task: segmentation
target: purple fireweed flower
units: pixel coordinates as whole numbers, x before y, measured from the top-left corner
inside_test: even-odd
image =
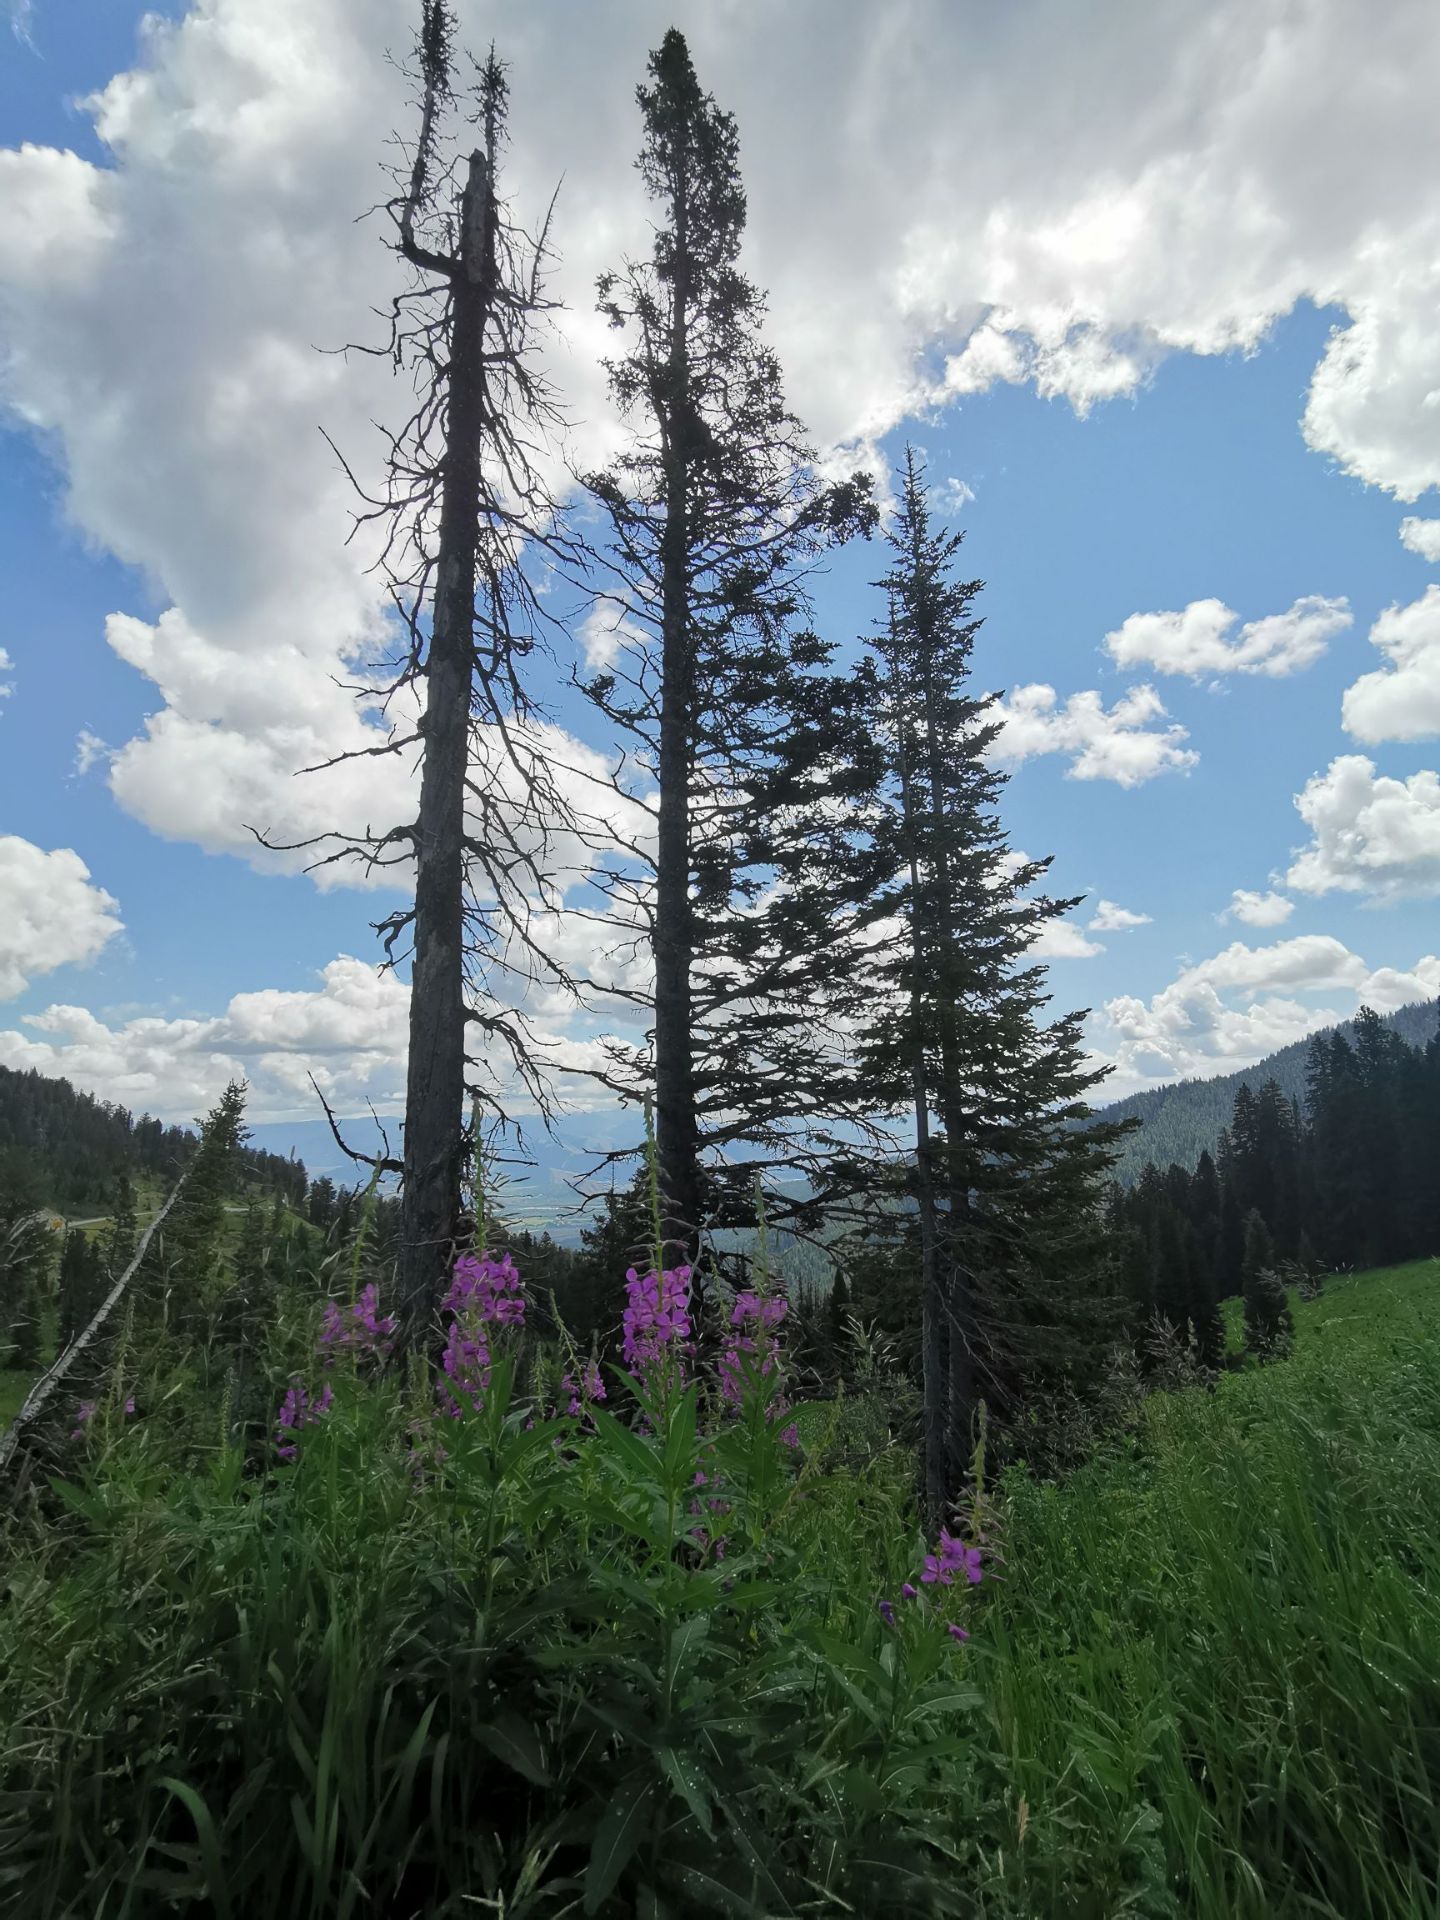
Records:
[[[281,1405],[277,1418],[276,1449],[281,1460],[294,1461],[298,1455],[298,1434],[305,1426],[317,1425],[333,1404],[333,1389],[327,1381],[319,1398],[312,1400],[306,1388],[297,1376],[293,1379]]]
[[[490,1382],[492,1358],[488,1342],[479,1325],[473,1323],[468,1315],[452,1319],[442,1360],[446,1381],[437,1383],[442,1405],[449,1418],[459,1418],[464,1410],[456,1396],[462,1393],[476,1412],[480,1410]]]
[[[480,1320],[507,1326],[524,1326],[526,1304],[518,1272],[509,1252],[497,1258],[487,1253],[462,1255],[455,1261],[450,1288],[442,1305],[456,1315],[472,1313]]]
[[[567,1411],[571,1417],[580,1417],[585,1413],[588,1406],[606,1400],[606,1392],[598,1363],[591,1361],[583,1368],[578,1383],[568,1371],[561,1377],[561,1392],[568,1396]]]
[[[486,1253],[461,1255],[453,1266],[451,1284],[441,1307],[451,1316],[442,1363],[445,1378],[435,1383],[441,1411],[454,1420],[462,1417],[466,1405],[479,1412],[490,1383],[493,1360],[490,1329],[520,1328],[524,1326],[526,1305],[519,1274],[509,1253],[497,1257]]]
[[[966,1629],[955,1623],[950,1623],[947,1627],[948,1636],[959,1642],[964,1642],[970,1637]]]
[[[623,1314],[623,1352],[626,1365],[639,1370],[663,1359],[670,1349],[688,1342],[691,1331],[688,1309],[689,1265],[657,1273],[653,1269],[642,1277],[632,1267],[626,1274],[628,1303]]]
[[[732,1305],[730,1324],[741,1331],[733,1335],[719,1362],[718,1371],[723,1401],[737,1407],[744,1398],[747,1369],[742,1356],[759,1354],[759,1374],[762,1381],[776,1374],[779,1366],[777,1343],[769,1337],[786,1315],[788,1304],[782,1296],[764,1296],[751,1289],[737,1294]],[[798,1445],[798,1432],[791,1423],[781,1437],[786,1445]],[[782,1418],[789,1410],[782,1396],[774,1401],[772,1412]]]
[[[908,1600],[915,1599],[918,1595],[918,1590],[914,1585],[909,1582],[902,1583],[901,1591],[902,1597]]]
[[[736,1294],[732,1307],[731,1325],[738,1327],[754,1320],[767,1329],[777,1326],[786,1316],[789,1305],[783,1296],[763,1296],[750,1289]]]
[[[895,1612],[893,1603],[885,1599],[881,1599],[877,1604],[879,1613],[887,1626],[893,1627],[895,1623]]]
[[[379,1287],[372,1281],[363,1288],[358,1298],[347,1310],[333,1300],[328,1300],[323,1310],[319,1345],[327,1369],[333,1366],[338,1355],[343,1352],[350,1352],[358,1359],[385,1360],[392,1350],[396,1322],[394,1316],[379,1317]]]
[[[81,1401],[77,1403],[74,1417],[76,1424],[71,1435],[72,1440],[82,1436],[88,1423],[93,1419],[98,1405],[93,1401]]]
[[[124,1413],[128,1416],[134,1415],[136,1408],[134,1396],[130,1395],[126,1399],[124,1403]]]
[[[955,1574],[963,1570],[969,1583],[975,1585],[982,1581],[982,1551],[978,1546],[969,1547],[942,1527],[936,1551],[926,1556],[921,1577],[922,1583],[951,1585]]]

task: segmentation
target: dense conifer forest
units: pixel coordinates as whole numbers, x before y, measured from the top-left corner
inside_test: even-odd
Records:
[[[1193,1171],[1203,1151],[1215,1154],[1221,1132],[1230,1124],[1235,1096],[1243,1083],[1255,1090],[1273,1080],[1286,1100],[1304,1102],[1312,1041],[1302,1040],[1267,1056],[1252,1067],[1202,1080],[1182,1081],[1127,1096],[1106,1106],[1107,1118],[1137,1120],[1141,1126],[1121,1142],[1115,1165],[1116,1176],[1128,1185],[1146,1165],[1164,1167],[1174,1163]],[[1440,1029],[1440,1001],[1407,1006],[1381,1016],[1382,1023],[1413,1049],[1424,1049]],[[1337,1030],[1353,1044],[1354,1022],[1343,1022]]]
[[[119,1176],[169,1186],[188,1165],[200,1143],[197,1130],[130,1113],[76,1089],[65,1080],[0,1066],[0,1195],[69,1216],[108,1212]],[[282,1192],[297,1206],[306,1192],[304,1163],[247,1146],[240,1161],[245,1176],[267,1189]]]

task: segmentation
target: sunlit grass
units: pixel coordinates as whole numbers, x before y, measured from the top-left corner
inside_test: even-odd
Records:
[[[1419,1918],[1440,1912],[1440,1263],[1341,1280],[1298,1312],[1293,1357],[1143,1404],[1136,1426],[1060,1485],[1009,1475],[990,1520],[1000,1579],[960,1596],[973,1637],[957,1649],[922,1600],[899,1599],[923,1545],[910,1506],[912,1463],[864,1399],[798,1411],[806,1466],[736,1428],[717,1459],[683,1418],[651,1443],[604,1419],[594,1442],[513,1414],[436,1479],[413,1477],[399,1381],[350,1394],[325,1429],[307,1430],[300,1468],[267,1474],[218,1442],[223,1418],[184,1373],[150,1382],[130,1423],[114,1403],[74,1449],[75,1472],[0,1579],[0,1905],[38,1916],[100,1911],[324,1915],[495,1910],[511,1916],[727,1913],[979,1914],[993,1920],[1126,1916]],[[711,1516],[692,1482],[702,1456],[727,1505]]]
[[[1210,1916],[1433,1914],[1440,1835],[1440,1263],[1423,1262],[1342,1282],[1297,1312],[1296,1352],[1288,1362],[1223,1378],[1216,1393],[1155,1397],[1127,1451],[1086,1467],[1061,1488],[1009,1482],[1006,1586],[988,1621],[985,1670],[1016,1783],[1027,1799],[1038,1855],[1054,1845],[1052,1893],[1070,1913],[1161,1912],[1167,1888],[1183,1912]]]

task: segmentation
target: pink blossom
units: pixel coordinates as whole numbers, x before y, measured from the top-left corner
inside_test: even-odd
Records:
[[[691,1268],[686,1265],[657,1274],[653,1269],[641,1277],[633,1267],[626,1274],[628,1303],[623,1314],[623,1353],[628,1366],[642,1369],[662,1359],[669,1350],[688,1342],[691,1331],[688,1309]]]

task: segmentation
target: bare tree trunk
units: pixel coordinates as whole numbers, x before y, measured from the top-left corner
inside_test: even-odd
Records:
[[[977,1372],[978,1322],[975,1281],[965,1237],[970,1217],[969,1189],[959,1172],[958,1153],[965,1129],[958,1014],[948,975],[955,948],[954,897],[945,839],[944,782],[934,710],[934,672],[932,659],[922,656],[924,728],[928,762],[931,841],[930,879],[938,957],[936,1006],[940,1045],[940,1115],[946,1130],[945,1173],[946,1208],[944,1275],[936,1284],[943,1292],[946,1325],[948,1484],[958,1488],[969,1467],[978,1397]]]
[[[7,1466],[18,1445],[24,1430],[39,1415],[76,1362],[94,1343],[140,1267],[152,1238],[168,1216],[186,1183],[188,1172],[183,1174],[153,1219],[144,1230],[128,1263],[84,1329],[74,1336],[43,1375],[31,1388],[8,1430],[0,1436],[0,1470]]]
[[[486,421],[485,339],[494,287],[495,221],[492,153],[472,152],[461,207],[459,270],[453,275],[446,439],[432,631],[426,667],[423,770],[415,837],[416,885],[397,1307],[404,1339],[419,1340],[439,1300],[461,1206],[465,1077],[464,930],[465,812],[481,486],[481,450]]]
[[[690,392],[688,357],[687,185],[682,165],[674,197],[675,271],[666,397],[665,524],[661,551],[662,687],[657,769],[659,788],[654,938],[656,1141],[666,1259],[691,1263],[697,1251],[700,1207],[691,974],[695,955],[690,892],[690,800],[693,670],[688,563]]]
[[[925,1036],[920,971],[922,963],[921,879],[915,828],[915,789],[908,734],[897,678],[892,669],[892,692],[903,829],[910,879],[910,982],[911,1060],[916,1139],[916,1185],[921,1255],[922,1458],[925,1510],[933,1525],[943,1516],[948,1483],[947,1442],[946,1300],[938,1248],[928,1086],[925,1068]]]
[[[925,1073],[922,1001],[918,972],[921,961],[918,916],[919,869],[911,829],[912,790],[907,765],[902,772],[903,803],[910,842],[912,980],[911,984],[912,1060],[916,1138],[916,1182],[921,1254],[923,1467],[926,1511],[932,1522],[941,1518],[947,1494],[947,1329],[944,1278],[939,1261],[928,1090]]]

